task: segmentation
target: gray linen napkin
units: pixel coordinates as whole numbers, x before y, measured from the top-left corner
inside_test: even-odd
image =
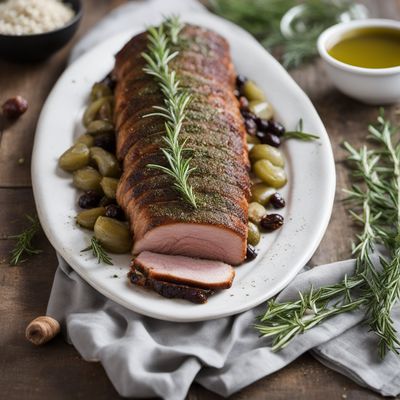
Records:
[[[281,369],[309,349],[325,365],[386,396],[394,396],[400,393],[400,359],[390,353],[382,363],[376,355],[376,338],[360,322],[363,317],[362,311],[339,315],[298,337],[283,351],[275,353],[270,350],[268,340],[259,338],[252,325],[265,308],[265,304],[239,315],[206,322],[186,323],[165,322],[142,316],[119,305],[103,296],[87,284],[60,258],[49,301],[47,313],[62,322],[63,328],[69,340],[86,360],[101,362],[119,394],[128,397],[159,397],[169,400],[183,399],[193,381],[223,396],[228,396],[261,378]],[[148,21],[154,23],[170,12],[192,11],[207,12],[196,0],[148,0],[144,2],[129,3],[112,12],[85,37],[73,50],[71,60],[113,34],[130,27],[137,22]],[[294,280],[278,297],[278,302],[296,298],[298,291],[307,291],[312,284],[314,288],[341,281],[345,274],[352,275],[355,262],[348,260],[318,267],[298,275]],[[397,329],[400,330],[400,306],[396,306],[394,314]]]

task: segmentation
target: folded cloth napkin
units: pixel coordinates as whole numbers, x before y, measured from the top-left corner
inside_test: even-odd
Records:
[[[239,315],[206,322],[186,323],[166,322],[142,316],[119,305],[103,296],[87,284],[59,256],[59,264],[49,301],[47,313],[62,322],[63,328],[69,340],[86,360],[101,362],[119,394],[128,397],[159,397],[169,400],[184,399],[193,380],[206,388],[223,396],[228,396],[261,378],[281,369],[309,349],[323,364],[384,395],[394,396],[400,393],[400,358],[389,353],[382,363],[377,356],[377,339],[360,323],[364,314],[360,310],[334,317],[297,338],[281,352],[271,352],[268,339],[260,339],[253,326],[255,320],[266,308],[265,304]],[[109,36],[144,20],[154,24],[166,14],[190,11],[207,12],[196,0],[149,0],[144,2],[129,3],[112,12],[77,44],[71,56],[72,60]],[[289,286],[278,295],[277,302],[297,298],[299,292],[341,281],[346,274],[351,275],[354,271],[354,261],[348,260],[318,267],[299,274]],[[396,307],[393,317],[400,331],[400,306]]]

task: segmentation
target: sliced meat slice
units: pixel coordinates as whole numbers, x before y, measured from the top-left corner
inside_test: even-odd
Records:
[[[176,256],[156,253],[148,251],[144,251],[137,256],[133,262],[133,268],[141,272],[146,278],[201,288],[210,289],[225,289],[231,287],[235,272],[231,266],[222,262],[181,256]]]
[[[183,254],[187,256],[200,257],[215,260],[220,260],[233,265],[237,265],[245,258],[246,252],[246,226],[239,221],[235,221],[234,217],[230,217],[221,213],[210,213],[209,220],[222,222],[219,227],[215,224],[199,223],[165,223],[145,232],[140,239],[135,241],[133,251],[134,254],[138,254],[144,251],[156,251],[160,253],[173,254]],[[210,219],[214,216],[214,220]]]

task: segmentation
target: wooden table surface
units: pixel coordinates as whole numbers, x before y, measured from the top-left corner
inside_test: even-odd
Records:
[[[74,42],[47,61],[33,65],[22,65],[0,62],[0,103],[13,96],[20,94],[29,100],[29,109],[25,115],[13,124],[0,126],[0,316],[0,398],[11,400],[28,399],[113,399],[119,397],[100,364],[85,362],[74,349],[59,337],[42,348],[36,348],[24,339],[24,331],[27,323],[35,317],[44,314],[57,264],[55,252],[43,234],[37,238],[36,244],[44,252],[19,266],[10,266],[7,261],[14,242],[6,237],[22,231],[25,225],[24,214],[34,214],[35,207],[32,194],[30,172],[30,161],[36,123],[42,106],[51,88],[65,67],[67,57],[73,43],[111,9],[123,3],[123,0],[84,0],[84,18]],[[337,194],[332,217],[324,239],[310,262],[314,265],[343,259],[349,256],[351,242],[354,232],[341,200],[341,189],[348,185],[347,172],[340,143],[345,139],[356,145],[365,140],[367,123],[374,120],[377,114],[376,107],[366,106],[344,96],[333,88],[318,62],[293,72],[292,75],[309,96],[316,107],[326,127],[331,139],[337,168]],[[286,368],[257,382],[233,396],[233,399],[337,399],[376,399],[380,396],[355,384],[347,378],[322,366],[306,353]],[[400,18],[400,0],[369,0],[364,2],[374,17]],[[215,399],[220,398],[197,385],[193,385],[187,399]],[[387,107],[387,112],[393,119],[400,118],[399,106]]]

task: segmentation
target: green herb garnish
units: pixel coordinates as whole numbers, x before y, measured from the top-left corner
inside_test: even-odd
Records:
[[[9,239],[16,239],[17,241],[16,245],[10,253],[11,254],[10,265],[16,265],[27,260],[22,258],[24,254],[29,255],[34,255],[38,254],[42,252],[42,250],[37,249],[36,250],[32,244],[32,240],[40,229],[40,224],[37,216],[33,217],[28,215],[25,216],[31,224],[21,233],[17,235],[8,236]]]
[[[283,138],[286,139],[295,139],[305,141],[311,141],[317,139],[319,139],[319,136],[313,134],[307,133],[303,131],[303,121],[301,118],[298,123],[298,126],[295,131],[287,131],[283,134]]]
[[[90,245],[86,248],[82,250],[81,251],[81,252],[92,251],[93,256],[97,258],[98,262],[99,263],[103,263],[109,265],[113,265],[112,261],[110,257],[105,250],[100,242],[94,237],[92,237],[91,240]]]
[[[389,351],[399,353],[400,341],[391,317],[391,310],[400,297],[400,143],[396,134],[396,130],[384,117],[383,112],[378,118],[378,124],[369,126],[370,137],[377,146],[372,148],[364,146],[359,150],[354,149],[349,143],[343,144],[349,153],[348,159],[354,167],[353,175],[357,182],[347,191],[350,207],[350,213],[356,222],[361,225],[363,231],[357,236],[358,242],[353,248],[353,253],[356,258],[356,271],[353,277],[345,277],[343,281],[337,284],[323,287],[305,294],[299,293],[299,300],[280,303],[271,300],[265,313],[260,319],[256,327],[263,337],[273,336],[273,350],[283,349],[296,336],[312,328],[332,316],[360,308],[365,309],[365,320],[371,331],[375,332],[379,339],[379,353],[382,358]],[[378,245],[385,245],[389,257],[380,259],[380,267],[376,268],[372,260],[373,250]]]
[[[191,99],[191,95],[187,92],[180,88],[175,72],[169,68],[169,62],[176,57],[179,53],[178,51],[171,53],[170,43],[176,44],[179,33],[183,26],[178,17],[171,17],[158,27],[152,27],[148,29],[148,36],[149,44],[147,53],[142,53],[143,58],[147,61],[147,65],[144,71],[155,78],[164,96],[164,106],[153,106],[156,112],[148,114],[144,117],[155,116],[161,116],[166,120],[165,125],[166,134],[164,138],[167,146],[161,149],[169,164],[169,168],[161,165],[153,164],[147,164],[148,167],[160,170],[172,177],[174,181],[174,188],[179,192],[183,199],[195,208],[197,207],[195,195],[192,187],[188,182],[190,174],[195,168],[190,166],[191,157],[184,157],[184,153],[188,151],[185,147],[186,140],[179,142],[179,137],[186,114],[187,107]]]
[[[317,55],[316,40],[322,31],[338,22],[341,14],[350,10],[354,2],[349,0],[338,2],[326,0],[306,0],[302,2],[304,8],[299,17],[293,20],[291,28],[295,31],[293,35],[283,35],[280,28],[282,18],[288,10],[300,3],[296,0],[209,0],[209,4],[212,11],[238,24],[251,33],[266,48],[273,51],[281,59],[284,66],[289,68],[298,66]]]

